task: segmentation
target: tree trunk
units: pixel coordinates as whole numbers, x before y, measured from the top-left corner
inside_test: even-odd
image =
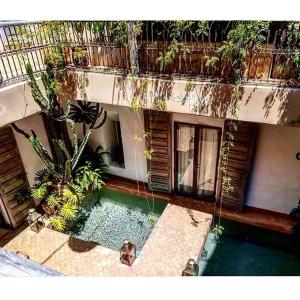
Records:
[[[137,41],[135,31],[135,24],[133,21],[129,21],[128,24],[128,43],[129,51],[131,66],[131,70],[133,75],[138,75],[139,73],[138,53]]]

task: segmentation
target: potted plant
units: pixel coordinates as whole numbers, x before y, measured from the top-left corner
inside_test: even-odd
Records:
[[[75,47],[72,50],[72,58],[74,65],[79,66],[87,67],[89,64],[88,53],[87,48],[83,48]]]
[[[31,193],[30,189],[26,186],[22,186],[18,191],[15,197],[15,202],[16,200],[17,204],[21,204],[30,199],[31,199]]]

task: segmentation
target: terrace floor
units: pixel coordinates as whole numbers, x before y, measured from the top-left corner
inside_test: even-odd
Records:
[[[236,212],[228,209],[222,208],[222,218],[233,221],[275,231],[286,234],[290,234],[293,227],[296,223],[294,219],[284,214],[246,206],[242,212]],[[186,196],[175,194],[168,194],[158,193],[154,193],[155,198],[165,201],[169,203],[185,207],[187,208],[212,214],[215,208],[213,203]],[[137,195],[136,181],[132,181],[127,179],[115,176],[111,176],[107,183],[107,186],[112,189],[120,190]],[[152,193],[147,190],[143,191],[140,187],[139,195],[144,196],[152,196]],[[219,216],[219,210],[217,207],[216,211],[216,215]],[[144,185],[141,182],[141,187]]]
[[[142,250],[140,255],[131,267],[121,264],[119,258],[119,252],[114,250],[80,240],[47,228],[45,228],[38,234],[27,228],[7,244],[4,248],[10,251],[20,251],[24,254],[29,256],[29,259],[66,275],[75,276],[180,276],[189,258],[199,259],[203,249],[210,227],[212,219],[212,215],[205,213],[189,209],[174,205],[168,204]]]

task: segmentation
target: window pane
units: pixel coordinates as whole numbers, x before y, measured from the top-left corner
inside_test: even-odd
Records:
[[[113,122],[112,133],[113,133],[112,138],[112,143],[110,152],[111,156],[111,159],[110,164],[113,165],[123,168],[125,167],[124,160],[124,156],[122,139],[120,123],[119,121],[111,121]]]
[[[188,193],[192,193],[193,187],[193,180],[194,158],[194,144],[195,130],[195,126],[191,125],[187,125],[179,124],[176,134],[177,136],[177,150],[176,148],[177,154],[177,187],[178,191]]]
[[[198,162],[198,166],[197,170],[198,174],[197,195],[201,197],[207,197],[214,196],[215,192],[215,184],[217,168],[218,146],[218,130],[210,128],[200,128],[199,133],[199,143]]]

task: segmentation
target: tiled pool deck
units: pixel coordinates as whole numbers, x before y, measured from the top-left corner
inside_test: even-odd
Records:
[[[98,245],[92,244],[46,228],[38,234],[27,228],[7,244],[4,248],[10,251],[19,251],[29,256],[30,260],[34,261],[66,275],[75,276],[180,276],[189,258],[193,258],[197,261],[200,256],[211,224],[212,218],[210,214],[184,208],[179,206],[168,204],[142,250],[140,255],[131,267],[121,264],[119,258],[119,252]]]

